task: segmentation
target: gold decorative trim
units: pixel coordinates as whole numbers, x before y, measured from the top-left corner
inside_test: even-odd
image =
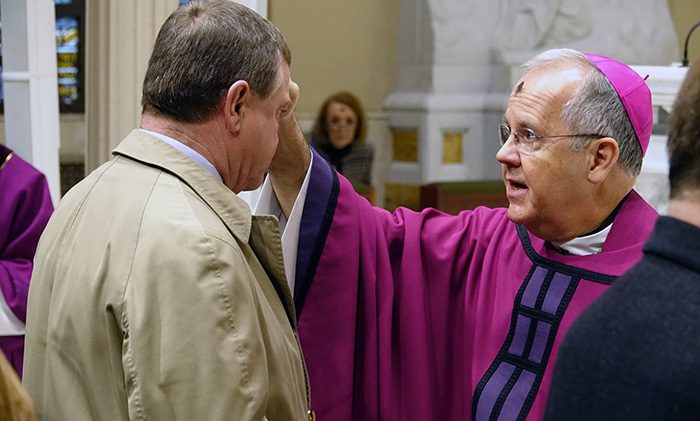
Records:
[[[463,162],[463,156],[462,152],[463,144],[463,134],[460,132],[445,132],[443,135],[443,164],[457,164]]]
[[[399,207],[406,207],[415,210],[420,210],[420,194],[421,190],[420,186],[416,185],[393,183],[387,183],[385,186],[385,208],[392,211]]]
[[[12,153],[11,151],[7,156],[2,164],[0,164],[0,170],[4,169],[4,168],[9,161],[14,155],[13,151]]]
[[[408,162],[418,162],[418,134],[416,129],[392,129],[393,145],[393,161]]]

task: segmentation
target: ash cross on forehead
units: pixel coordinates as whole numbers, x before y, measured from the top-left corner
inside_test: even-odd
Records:
[[[519,94],[522,90],[524,86],[524,81],[521,81],[517,86],[515,89],[514,94],[515,95]]]

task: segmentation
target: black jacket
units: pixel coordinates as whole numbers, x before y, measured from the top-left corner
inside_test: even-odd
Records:
[[[700,228],[670,217],[660,217],[644,249],[643,259],[582,313],[573,325],[561,347],[555,368],[545,416],[545,420],[700,420]]]

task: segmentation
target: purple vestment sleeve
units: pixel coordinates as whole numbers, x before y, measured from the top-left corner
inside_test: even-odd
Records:
[[[44,175],[16,155],[10,158],[0,172],[0,233],[0,287],[5,300],[17,318],[24,322],[26,318],[27,295],[33,264],[33,259],[40,236],[44,229],[53,210],[47,182]],[[0,345],[17,371],[21,374],[23,343],[23,337],[0,337]]]
[[[401,208],[392,213],[372,206],[354,191],[348,180],[336,174],[323,159],[314,159],[301,225],[298,251],[296,300],[299,316],[298,329],[310,376],[312,404],[320,419],[338,421],[361,420],[398,420],[539,419],[543,414],[553,363],[563,336],[580,312],[641,257],[641,248],[658,215],[633,191],[620,209],[601,254],[586,256],[560,255],[549,245],[508,220],[506,209],[479,208],[453,216],[431,209],[415,212]]]
[[[418,213],[403,208],[393,213],[373,207],[362,197],[355,194],[349,182],[330,169],[323,159],[314,159],[300,233],[297,274],[305,274],[298,279],[297,292],[308,291],[297,303],[300,307],[300,335],[311,378],[313,404],[321,418],[339,420],[354,419],[431,419],[443,401],[463,398],[452,394],[466,387],[433,381],[433,372],[458,370],[454,358],[436,359],[436,355],[449,355],[464,349],[463,336],[449,333],[461,329],[461,318],[449,318],[449,307],[460,313],[466,304],[463,294],[466,284],[450,279],[466,279],[475,247],[485,252],[485,245],[472,241],[472,237],[488,238],[498,230],[509,229],[515,235],[515,227],[500,217],[474,224],[470,221],[494,213],[486,209],[455,217],[433,210]],[[453,377],[458,382],[470,383],[471,378]],[[435,311],[424,312],[427,307]]]

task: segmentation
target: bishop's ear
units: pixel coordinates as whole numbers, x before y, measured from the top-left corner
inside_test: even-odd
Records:
[[[247,81],[239,80],[230,86],[226,94],[223,112],[226,120],[226,124],[228,129],[233,132],[239,131],[248,102],[251,97],[251,91]]]
[[[619,146],[616,140],[609,137],[599,139],[595,139],[589,146],[589,159],[588,178],[592,183],[599,184],[605,181],[617,163],[619,158]]]

